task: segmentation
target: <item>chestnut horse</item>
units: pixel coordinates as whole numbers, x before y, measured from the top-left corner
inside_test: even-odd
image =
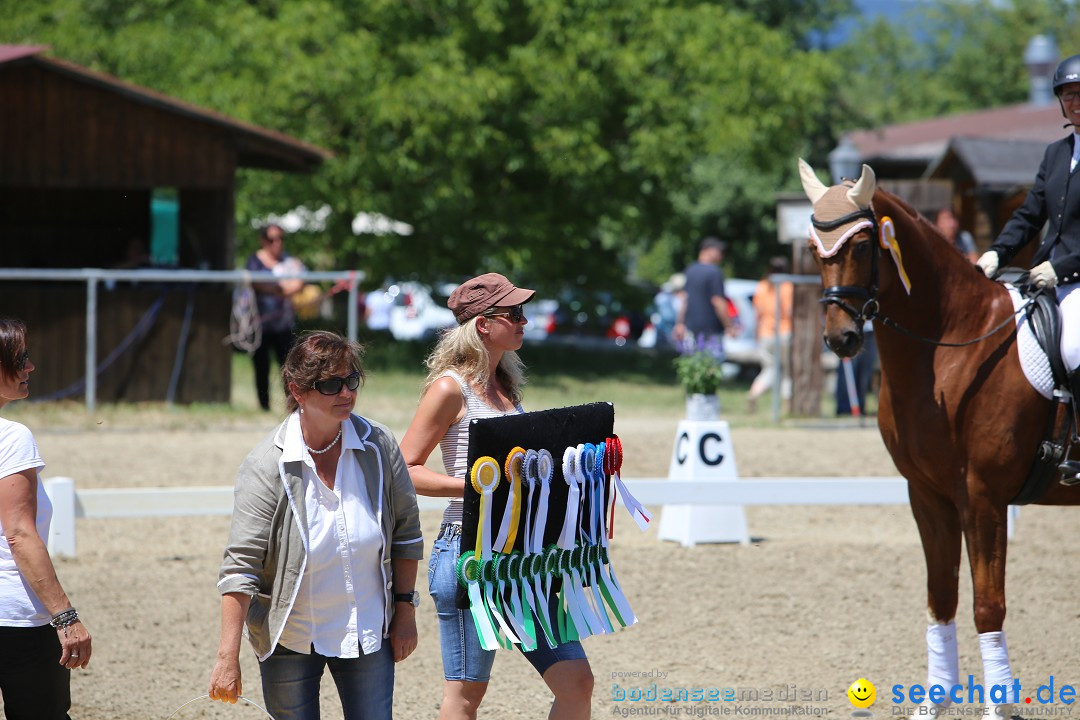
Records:
[[[823,279],[826,307],[824,340],[839,357],[851,357],[861,350],[863,320],[873,318],[881,366],[878,424],[885,444],[897,468],[907,481],[911,508],[920,534],[927,570],[928,608],[928,687],[941,684],[946,694],[926,699],[927,710],[936,714],[961,697],[959,690],[950,700],[949,689],[961,684],[955,633],[961,538],[966,542],[973,585],[975,622],[983,661],[985,701],[1000,717],[1012,716],[1012,675],[1004,633],[1007,507],[1023,485],[1057,404],[1036,392],[1023,373],[1017,347],[1013,305],[1005,287],[988,279],[910,206],[877,186],[872,170],[864,164],[858,182],[825,187],[808,164],[800,160],[800,176],[814,213],[810,247]],[[1080,505],[1080,486],[1067,487],[1055,481],[1037,504]]]

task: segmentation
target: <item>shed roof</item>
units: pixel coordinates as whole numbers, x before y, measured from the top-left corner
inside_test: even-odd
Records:
[[[986,188],[1005,190],[1028,185],[1037,172],[1048,143],[1040,140],[1028,140],[964,137],[956,137],[950,141],[946,150],[928,169],[925,176],[929,178],[962,178],[974,181],[976,185]]]
[[[231,138],[236,149],[238,166],[295,172],[311,172],[334,155],[329,151],[279,132],[241,121],[91,69],[57,58],[45,55],[48,46],[14,45],[0,45],[0,66],[33,63],[77,80],[121,95],[128,99],[188,118],[223,128]]]
[[[1057,102],[1049,105],[1020,104],[855,131],[849,136],[865,161],[872,163],[876,160],[931,163],[944,154],[952,138],[960,137],[1035,142],[1044,146],[1065,136],[1068,132],[1062,128],[1063,118]]]

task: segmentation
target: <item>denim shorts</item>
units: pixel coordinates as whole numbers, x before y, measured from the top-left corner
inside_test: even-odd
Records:
[[[470,611],[458,609],[455,602],[457,587],[456,567],[460,554],[461,525],[448,523],[440,529],[439,536],[433,546],[428,569],[429,590],[435,605],[439,620],[441,649],[445,680],[485,682],[490,680],[491,669],[497,651],[482,649]],[[541,676],[553,665],[559,661],[586,659],[584,650],[579,641],[563,643],[554,648],[549,648],[542,634],[538,639],[538,647],[532,651],[521,651],[523,655]]]

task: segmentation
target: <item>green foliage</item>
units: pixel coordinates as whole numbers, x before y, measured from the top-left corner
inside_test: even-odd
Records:
[[[673,361],[676,371],[676,376],[684,388],[686,394],[715,394],[723,382],[723,376],[720,362],[710,353],[703,351],[677,357]]]
[[[788,0],[732,0],[729,5],[749,13],[759,22],[769,27],[783,30],[803,47],[814,33],[823,33],[829,30],[838,19],[853,12],[853,2],[849,0],[806,0],[799,2]]]
[[[1080,50],[1080,18],[1074,0],[981,0],[929,3],[929,18],[864,24],[847,45],[825,52],[807,49],[807,38],[851,12],[851,0],[473,0],[467,3],[385,0],[39,0],[0,0],[6,42],[50,44],[55,55],[228,115],[283,132],[333,151],[334,157],[312,177],[243,169],[236,178],[238,245],[242,257],[255,247],[253,221],[301,205],[333,208],[327,229],[293,236],[289,248],[315,268],[360,267],[374,283],[386,276],[450,279],[485,270],[498,270],[547,294],[568,284],[604,288],[622,296],[627,279],[659,283],[692,259],[698,239],[710,233],[728,240],[727,271],[756,278],[766,257],[776,253],[774,192],[799,189],[793,159],[799,154],[822,166],[841,131],[1023,101],[1029,87],[1022,52],[1033,34],[1052,34],[1065,56]],[[381,213],[414,226],[411,237],[352,234],[351,218],[361,211]]]
[[[882,20],[863,26],[848,45],[835,51],[845,69],[840,98],[838,123],[845,127],[868,127],[1023,102],[1028,98],[1029,79],[1023,60],[1024,49],[1033,36],[1043,33],[1056,39],[1063,57],[1080,52],[1080,28],[1077,4],[1071,0],[976,0],[928,5],[927,16],[920,21],[913,17],[899,24],[889,24]]]
[[[235,117],[296,136],[335,153],[322,170],[311,177],[246,170],[237,175],[238,238],[242,252],[253,248],[252,220],[295,207],[328,204],[334,211],[326,231],[292,238],[289,249],[317,266],[360,267],[377,280],[384,276],[457,277],[483,270],[498,270],[545,291],[570,281],[618,291],[640,258],[647,258],[648,279],[659,280],[682,265],[702,235],[715,232],[748,249],[732,253],[733,262],[744,263],[771,232],[771,193],[791,177],[791,159],[821,124],[807,108],[821,102],[838,76],[828,56],[800,49],[805,30],[847,8],[847,0],[704,2],[672,0],[484,0],[455,4],[385,0],[153,0],[135,4],[112,0],[0,0],[9,42],[48,42],[56,55]],[[359,211],[377,212],[411,224],[416,232],[408,237],[351,234],[350,219]]]

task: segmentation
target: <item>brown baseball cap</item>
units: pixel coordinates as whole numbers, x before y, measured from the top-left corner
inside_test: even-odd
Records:
[[[486,273],[463,283],[453,291],[448,300],[448,307],[453,312],[458,323],[462,324],[494,307],[507,307],[529,302],[533,297],[536,291],[516,287],[503,275],[496,273]]]

